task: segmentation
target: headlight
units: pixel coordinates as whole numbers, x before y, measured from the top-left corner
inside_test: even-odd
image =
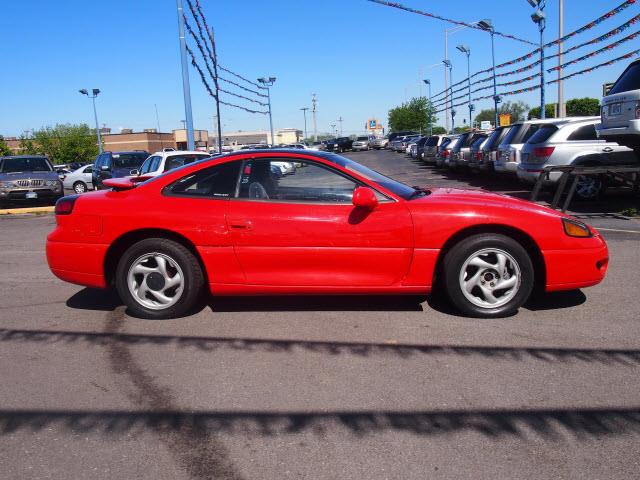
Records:
[[[51,180],[45,182],[45,186],[54,186],[59,183],[59,182]]]
[[[592,237],[593,233],[587,225],[579,221],[565,218],[562,219],[562,220],[565,233],[569,236],[574,237]]]

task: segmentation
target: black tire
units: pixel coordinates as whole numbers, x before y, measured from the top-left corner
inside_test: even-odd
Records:
[[[73,184],[73,191],[77,194],[85,193],[88,189],[86,184],[82,181],[78,181]]]
[[[602,176],[579,176],[578,183],[574,195],[575,199],[583,202],[590,201],[595,201],[601,198],[606,189],[606,184]],[[568,183],[570,186],[574,177],[571,176]]]
[[[446,255],[443,262],[443,281],[446,292],[454,307],[466,316],[481,318],[497,318],[507,316],[513,313],[526,302],[532,291],[534,284],[534,269],[530,258],[523,246],[511,237],[499,234],[488,233],[475,235],[467,238],[456,244]],[[497,300],[508,300],[504,304],[500,304],[496,307],[478,305],[469,300],[463,291],[461,283],[462,270],[466,262],[479,252],[497,250],[505,253],[512,258],[520,272],[519,283],[515,286],[516,290],[511,289],[503,291],[498,289],[492,290],[490,294],[503,295]],[[486,278],[493,275],[498,270],[484,269],[470,265],[465,268],[465,275],[479,275],[479,282],[490,284]],[[479,302],[487,299],[478,286],[468,293]],[[513,263],[509,260],[508,266],[512,267],[511,272],[505,272],[505,280],[514,275]],[[485,257],[491,263],[491,253],[487,253]],[[490,288],[487,284],[481,288]],[[497,282],[500,278],[493,278]],[[491,289],[495,286],[491,282]],[[479,270],[473,271],[474,267]]]
[[[186,314],[199,304],[204,284],[204,276],[200,264],[194,255],[183,245],[174,241],[162,238],[150,238],[135,243],[127,249],[120,259],[116,270],[115,283],[119,295],[133,316],[150,319],[164,319],[177,318]],[[156,309],[148,308],[140,303],[131,292],[127,284],[127,279],[130,269],[135,262],[146,254],[157,253],[169,258],[179,266],[183,273],[183,284],[181,296],[174,304],[166,308]],[[143,281],[147,283],[147,276]]]

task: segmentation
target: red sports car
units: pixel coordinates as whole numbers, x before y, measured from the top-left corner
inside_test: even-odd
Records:
[[[107,180],[103,183],[111,189],[61,198],[56,205],[57,228],[47,237],[47,257],[52,272],[64,281],[105,289],[113,284],[132,314],[147,318],[179,317],[193,309],[206,289],[215,295],[290,294],[427,294],[439,283],[455,307],[468,316],[502,317],[521,307],[537,283],[548,291],[573,289],[599,284],[606,272],[609,257],[606,243],[594,229],[572,218],[536,204],[488,192],[442,188],[427,189],[407,186],[342,156],[320,152],[280,150],[242,152],[196,162],[152,179],[140,177]]]

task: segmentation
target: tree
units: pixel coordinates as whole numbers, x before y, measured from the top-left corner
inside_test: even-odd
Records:
[[[566,112],[568,117],[581,116],[596,116],[600,114],[600,103],[598,99],[587,97],[579,98],[568,100],[566,103]]]
[[[4,139],[4,137],[0,135],[0,156],[4,156],[11,155],[12,151]]]
[[[446,129],[444,127],[440,126],[433,126],[432,129],[432,134],[437,135],[443,134],[446,133]]]
[[[492,109],[482,109],[474,118],[474,119],[478,124],[482,121],[489,121],[493,124],[495,120],[494,110]]]
[[[33,131],[32,137],[21,136],[20,146],[22,153],[40,153],[46,155],[55,164],[62,164],[79,161],[84,162],[92,160],[98,155],[98,149],[96,142],[95,131],[85,124],[74,125],[70,124],[58,124],[53,127],[46,127]]]
[[[545,114],[546,118],[555,118],[555,104],[545,104]],[[529,110],[528,117],[529,120],[536,119],[540,119],[540,106],[533,108]]]
[[[388,123],[390,131],[412,130],[424,132],[428,130],[430,118],[432,126],[436,122],[436,118],[433,113],[434,109],[431,105],[426,97],[415,97],[403,104],[388,111]]]

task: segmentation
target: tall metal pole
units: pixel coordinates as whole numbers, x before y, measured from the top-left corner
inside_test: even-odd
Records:
[[[187,136],[187,146],[188,150],[195,150],[193,123],[190,90],[189,76],[187,58],[186,44],[184,22],[184,12],[182,0],[177,0],[177,6],[179,33],[179,39],[181,59],[184,104],[185,108],[185,113]]]
[[[96,106],[95,99],[97,95],[98,94],[94,94],[91,98],[93,103],[94,116],[96,127],[97,139],[99,151],[99,153],[103,153],[103,149],[100,130],[98,120]]]
[[[494,32],[493,27],[490,32],[491,36],[492,63],[493,88],[494,110],[494,126],[496,129],[499,125],[498,110],[498,104],[499,98],[497,94],[496,76],[495,65],[495,51]]]
[[[339,117],[338,121],[340,125],[340,136],[343,136],[343,129],[342,125],[343,121],[342,117]]]
[[[301,110],[303,111],[304,123],[304,135],[305,141],[307,138],[307,126],[306,115],[306,111],[310,109],[307,107],[302,107]]]
[[[540,70],[541,74],[540,81],[540,104],[541,110],[540,119],[546,119],[545,96],[545,87],[544,64],[544,31],[546,22],[544,17],[539,20],[540,42]],[[545,1],[542,0],[539,5],[540,10],[542,11],[545,5]]]
[[[558,117],[562,118],[566,116],[566,107],[564,101],[564,95],[563,80],[558,80],[558,87],[557,95],[558,99]],[[563,26],[564,22],[564,0],[559,0],[559,27],[558,38],[562,38],[564,35],[564,30]],[[557,73],[559,79],[563,78],[563,69],[560,67],[563,63],[563,54],[564,48],[563,43],[561,40],[558,44],[558,65],[559,67]]]
[[[472,107],[471,100],[471,92],[470,69],[470,51],[471,50],[467,49],[466,54],[467,58],[468,76],[468,98],[469,120],[469,127],[473,129],[472,117],[473,105]]]
[[[314,135],[314,141],[317,141],[317,115],[316,117],[317,109],[317,102],[316,95],[314,92],[312,95],[312,111]]]
[[[448,73],[446,65],[446,62],[448,62],[448,32],[445,28],[445,42],[444,46],[445,50],[445,66],[444,71],[445,87],[445,91],[448,91],[449,87],[448,88],[449,78]],[[449,98],[445,103],[445,128],[448,133],[449,130]]]
[[[269,115],[270,129],[271,141],[271,145],[275,145],[275,141],[274,134],[272,118],[272,112],[270,96],[270,87],[271,86],[267,85],[268,106]]]
[[[429,81],[428,85],[429,95],[429,135],[432,136],[432,111],[431,92],[431,84]]]

